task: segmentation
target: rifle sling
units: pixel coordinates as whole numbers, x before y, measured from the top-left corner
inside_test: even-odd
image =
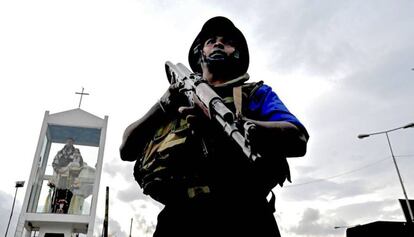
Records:
[[[234,103],[236,111],[236,115],[237,119],[240,119],[242,116],[242,86],[236,86],[238,87],[233,87],[233,93]]]

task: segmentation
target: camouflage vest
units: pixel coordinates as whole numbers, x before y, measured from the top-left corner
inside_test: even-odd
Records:
[[[154,199],[164,204],[211,193],[211,183],[218,183],[223,181],[211,179],[211,173],[218,174],[217,177],[226,177],[225,173],[230,170],[239,170],[238,174],[234,175],[234,180],[227,178],[225,186],[236,186],[240,176],[246,177],[245,172],[252,173],[251,164],[246,163],[233,168],[232,162],[239,162],[231,159],[240,159],[240,155],[233,155],[240,152],[224,136],[216,135],[221,132],[210,129],[210,135],[199,137],[194,135],[185,119],[178,118],[162,125],[156,132],[153,138],[147,145],[141,157],[137,161],[134,168],[134,176],[145,194],[149,195]],[[242,104],[240,109],[244,111],[251,96],[263,83],[243,83],[249,79],[247,75],[228,82],[214,89],[223,99],[228,108],[235,112],[236,108],[233,96],[233,88],[240,86],[241,90]],[[288,177],[288,170],[287,164],[276,164],[281,170],[277,178],[272,178],[275,174],[273,169],[266,172],[271,174],[257,174],[252,182],[266,183],[262,189],[265,196],[276,184],[281,183]],[[269,169],[267,162],[255,165],[261,169]],[[248,113],[244,115],[249,117]],[[250,186],[258,186],[254,184]]]

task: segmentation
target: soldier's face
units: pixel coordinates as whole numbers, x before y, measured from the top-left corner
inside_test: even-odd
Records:
[[[219,36],[215,36],[207,39],[204,44],[203,48],[203,52],[204,56],[213,58],[220,57],[227,57],[236,51],[235,50],[234,41],[227,37]]]

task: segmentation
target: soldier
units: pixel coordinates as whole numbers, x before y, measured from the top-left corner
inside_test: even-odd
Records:
[[[282,186],[286,179],[290,180],[289,168],[286,158],[304,156],[309,135],[302,124],[284,105],[273,90],[262,82],[248,83],[249,52],[244,35],[230,20],[224,17],[214,17],[206,22],[190,47],[189,56],[189,63],[193,71],[200,74],[223,99],[227,106],[238,114],[239,122],[249,121],[255,124],[256,128],[250,136],[251,145],[262,157],[254,162],[249,161],[240,150],[216,124],[194,108],[186,107],[186,98],[181,91],[182,83],[172,84],[158,102],[140,119],[126,128],[120,150],[122,160],[135,161],[134,175],[144,192],[165,205],[159,216],[154,237],[173,236],[280,236],[274,215],[274,194],[269,202],[266,198],[273,187],[278,184]]]

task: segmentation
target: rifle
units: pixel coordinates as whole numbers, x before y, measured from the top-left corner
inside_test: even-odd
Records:
[[[209,119],[217,121],[223,130],[242,150],[245,155],[249,160],[254,162],[256,159],[262,157],[257,153],[252,150],[249,134],[255,129],[255,124],[246,120],[243,124],[244,134],[238,129],[236,121],[236,117],[234,113],[226,107],[222,99],[200,75],[193,73],[181,63],[175,64],[168,61],[164,64],[166,72],[170,85],[178,82],[183,83],[183,88],[181,91],[185,94],[188,99],[190,106],[197,105]]]

